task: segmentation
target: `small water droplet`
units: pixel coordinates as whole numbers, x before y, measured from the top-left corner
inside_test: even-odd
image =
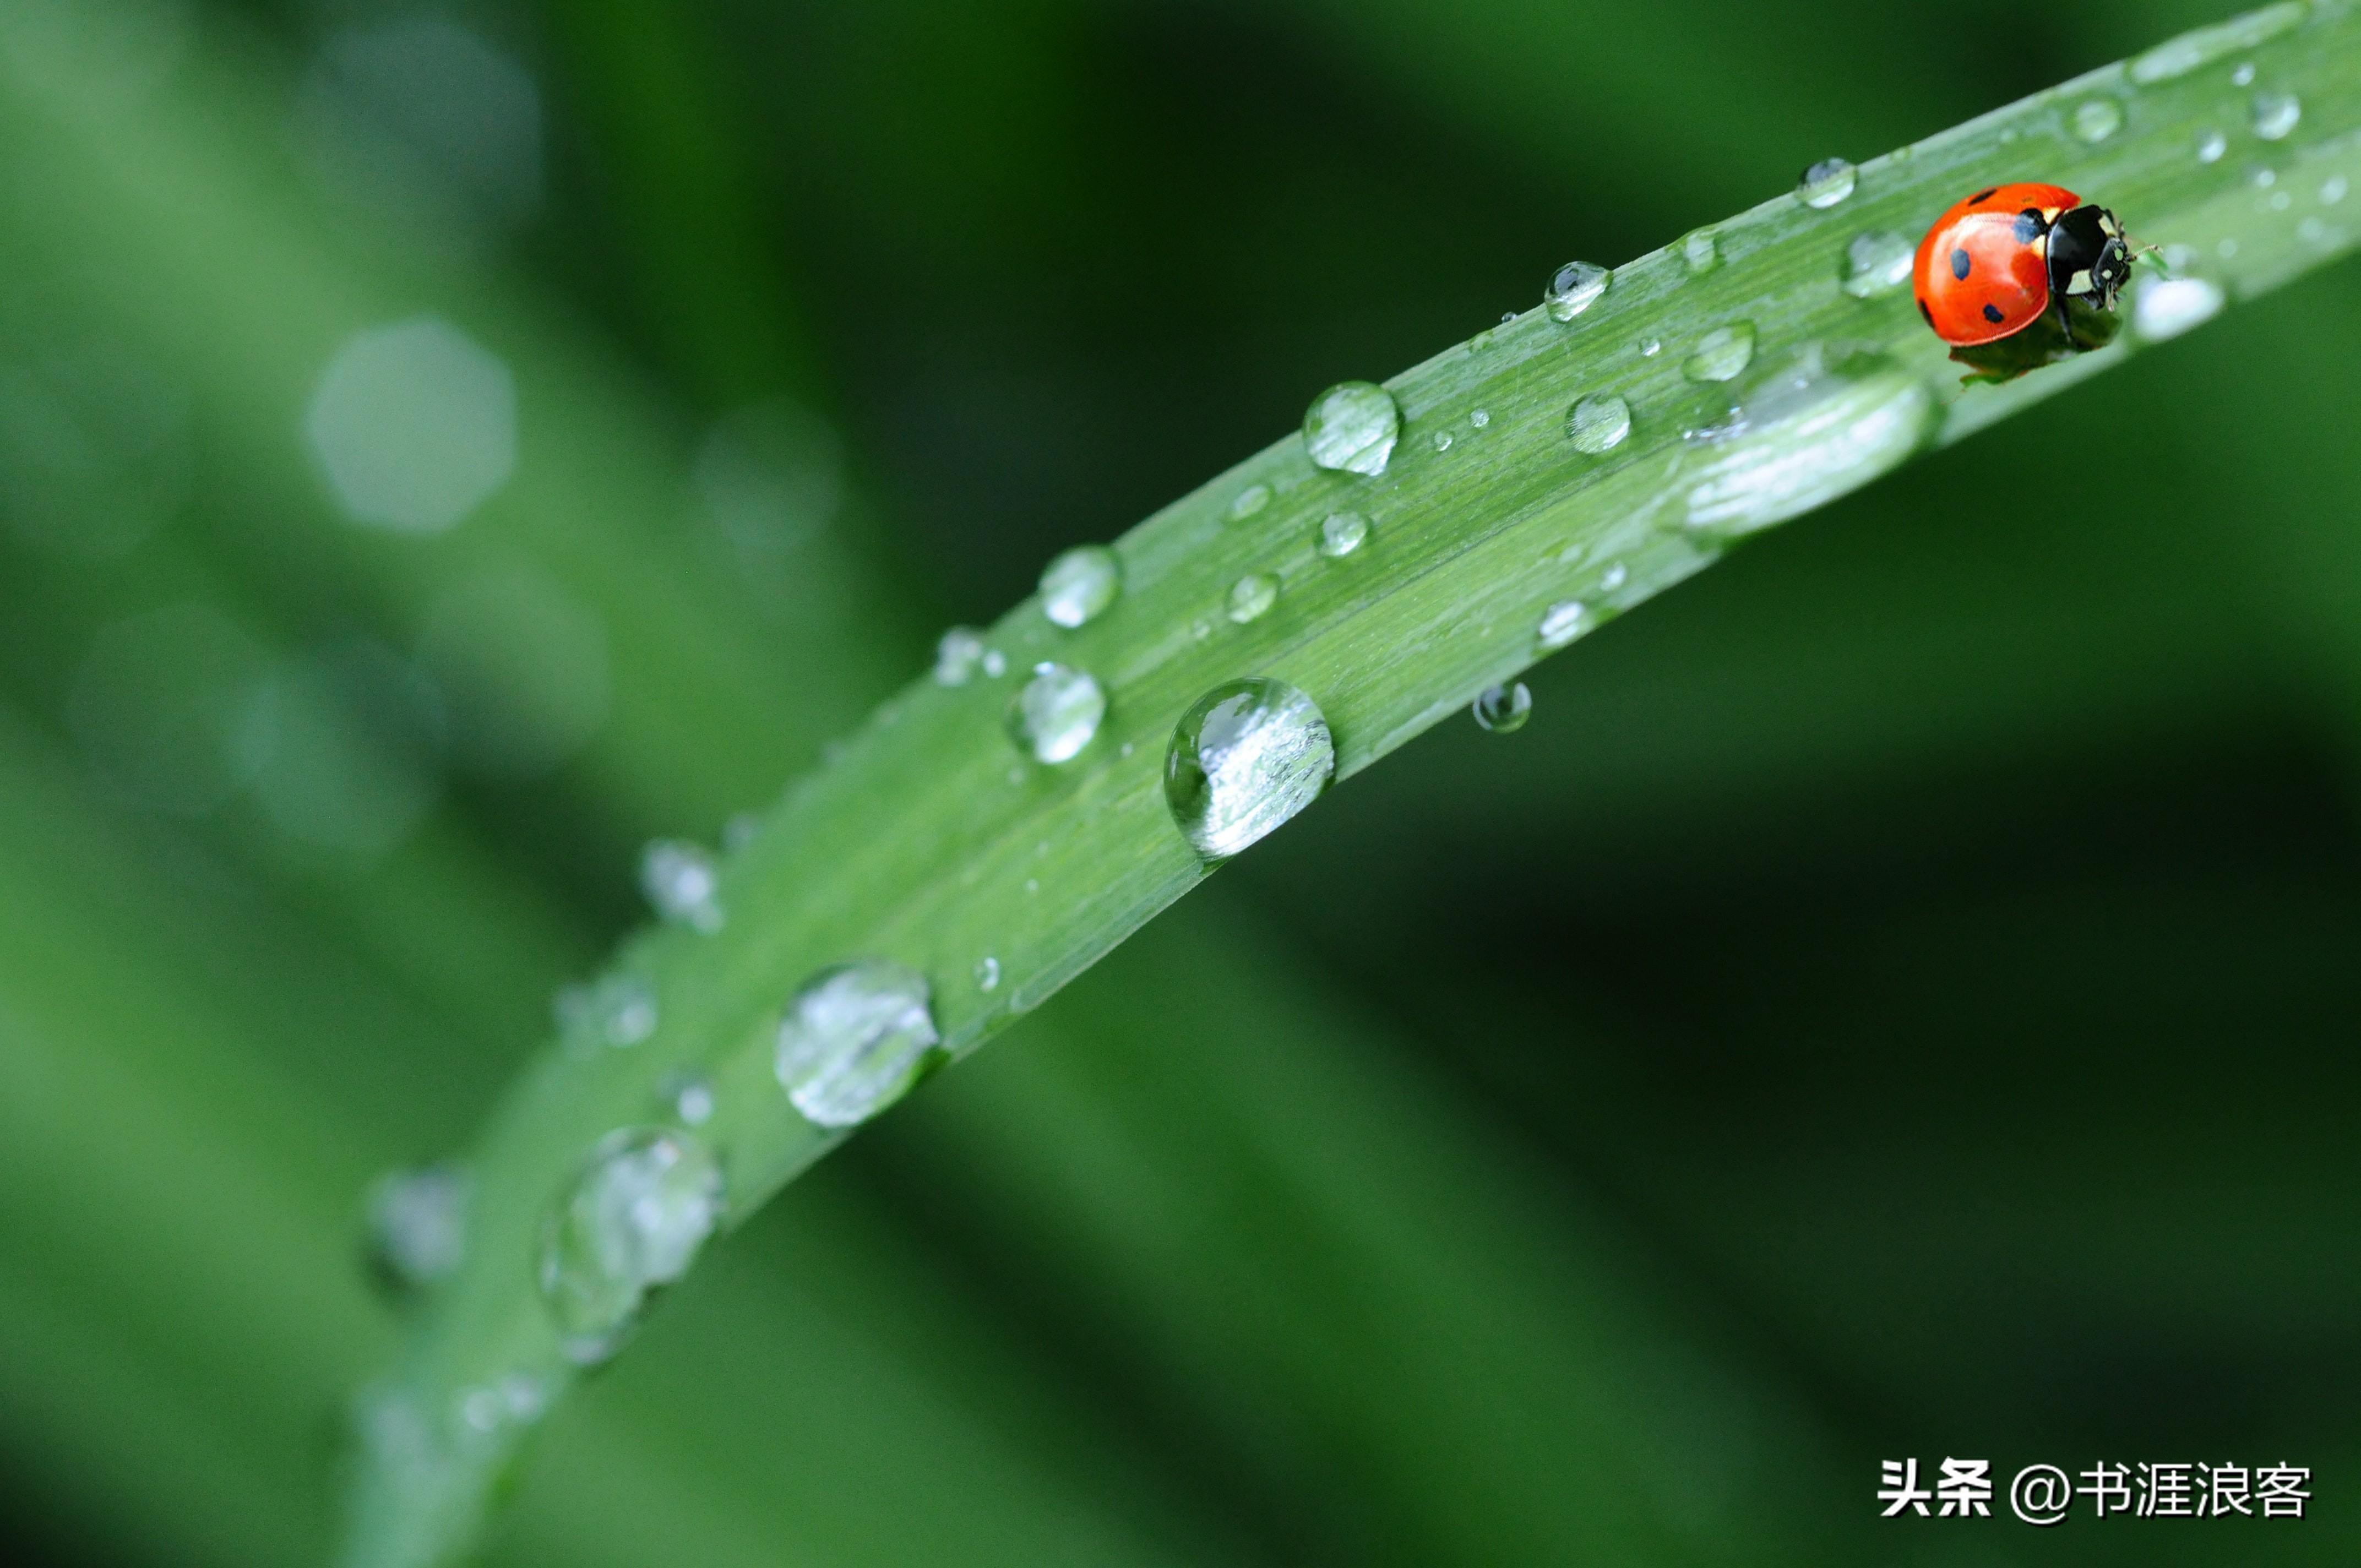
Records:
[[[987,678],[997,679],[1006,673],[1007,663],[1005,655],[999,649],[987,649],[983,658],[982,668]]]
[[[2292,206],[2292,195],[2288,192],[2281,190],[2273,192],[2268,199],[2266,204],[2269,210],[2276,212],[2285,212]]]
[[[1532,696],[1526,684],[1521,681],[1508,685],[1495,685],[1486,689],[1472,702],[1471,712],[1477,725],[1489,732],[1502,734],[1512,733],[1523,728],[1529,718],[1532,707]]]
[[[956,625],[944,632],[939,642],[933,675],[937,683],[945,686],[956,687],[968,684],[981,667],[987,651],[982,633],[973,628]]]
[[[2342,175],[2331,175],[2321,186],[2318,192],[2318,199],[2323,205],[2333,205],[2342,202],[2348,193],[2349,188],[2347,179]]]
[[[2226,300],[2220,286],[2203,278],[2144,279],[2134,303],[2133,328],[2145,341],[2158,342],[2175,337],[2208,321],[2221,311]]]
[[[1437,431],[1432,438],[1432,447],[1437,453],[1448,452],[1454,444],[1454,439],[1450,433]]]
[[[1246,624],[1259,618],[1276,604],[1280,586],[1277,576],[1258,573],[1246,575],[1235,584],[1227,596],[1226,611],[1228,618],[1235,623]]]
[[[637,1045],[653,1034],[658,1023],[657,1001],[650,985],[637,975],[609,975],[590,984],[564,987],[556,995],[555,1011],[559,1028],[571,1038],[593,1047],[600,1045],[621,1048]]]
[[[1334,774],[1334,744],[1323,715],[1309,695],[1280,681],[1257,678],[1223,683],[1202,696],[1177,724],[1166,757],[1165,793],[1172,817],[1185,839],[1202,857],[1218,860],[1237,854],[1296,816],[1320,795]]]
[[[2196,155],[2200,162],[2209,165],[2219,161],[2227,151],[2227,138],[2219,129],[2209,129],[2200,134],[2196,143]]]
[[[2088,100],[2077,106],[2072,116],[2072,125],[2075,135],[2086,143],[2096,144],[2108,139],[2123,126],[2124,115],[2121,105],[2113,99],[2102,97]]]
[[[988,955],[977,960],[972,971],[974,981],[979,990],[990,993],[999,986],[1002,976],[1002,967],[997,958]]]
[[[2301,104],[2293,93],[2257,93],[2253,102],[2253,129],[2257,137],[2268,142],[2285,139],[2297,127],[2301,116]]]
[[[1330,558],[1341,558],[1358,549],[1367,539],[1369,530],[1367,520],[1360,512],[1348,510],[1330,514],[1322,524],[1318,544],[1319,553]]]
[[[1578,599],[1568,599],[1551,604],[1544,611],[1537,630],[1537,644],[1540,652],[1546,652],[1564,648],[1588,629],[1589,616],[1587,606]]]
[[[1851,195],[1856,186],[1858,172],[1855,165],[1840,158],[1831,158],[1816,162],[1805,170],[1799,179],[1798,192],[1806,205],[1816,209],[1826,209],[1840,203]]]
[[[1566,420],[1566,433],[1576,449],[1587,455],[1601,455],[1622,444],[1632,427],[1630,408],[1624,398],[1609,392],[1586,396],[1573,405]]]
[[[789,1004],[780,1027],[774,1058],[775,1074],[796,1107],[808,1121],[830,1128],[859,1125],[895,1102],[917,1080],[940,1038],[931,1010],[929,987],[922,975],[901,964],[872,959],[826,969],[807,981]]]
[[[1273,492],[1268,484],[1254,483],[1239,492],[1233,500],[1227,511],[1228,521],[1240,521],[1257,514],[1267,507],[1272,499]]]
[[[1745,370],[1752,360],[1755,346],[1755,329],[1752,321],[1742,321],[1709,332],[1699,340],[1697,347],[1683,364],[1683,375],[1691,381],[1717,383],[1730,381]]]
[[[1619,562],[1611,565],[1602,574],[1599,586],[1605,591],[1611,592],[1622,587],[1628,579],[1628,567],[1623,564]]]
[[[639,1317],[651,1292],[683,1277],[724,1212],[724,1181],[718,1163],[699,1141],[683,1132],[627,1127],[603,1140],[543,1226],[537,1273],[541,1294],[564,1334],[568,1357],[583,1363],[602,1360],[614,1352]]]
[[[1655,357],[1661,353],[1663,345],[1659,338],[1650,337],[1641,341],[1636,346],[1639,354],[1643,357]]]
[[[687,925],[708,934],[720,930],[725,916],[719,894],[719,872],[713,856],[699,845],[678,839],[657,839],[645,846],[639,869],[642,889],[659,916],[665,921]]]
[[[1680,254],[1685,269],[1691,277],[1710,273],[1719,263],[1718,237],[1711,229],[1700,229],[1688,234],[1680,243]]]
[[[1006,717],[1007,730],[1019,748],[1045,764],[1063,763],[1079,754],[1095,736],[1107,710],[1107,698],[1099,682],[1090,673],[1053,662],[1037,663],[1033,675],[1010,704]]]
[[[2248,60],[2235,67],[2231,74],[2231,81],[2234,85],[2241,87],[2251,85],[2256,79],[2257,71],[2255,65]]]
[[[529,1373],[512,1373],[491,1384],[464,1389],[454,1402],[466,1436],[479,1442],[509,1430],[533,1425],[545,1414],[550,1403],[549,1391],[544,1380]]]
[[[1040,890],[1040,883],[1037,878],[1027,878],[1023,885],[1025,893],[1030,895],[1038,894]]]
[[[366,1201],[368,1255],[378,1277],[391,1288],[405,1292],[423,1290],[456,1275],[465,1259],[467,1210],[473,1184],[463,1167],[440,1164],[418,1169],[390,1172],[373,1183]]]
[[[1503,312],[1499,319],[1499,323],[1504,325],[1512,323],[1517,320],[1518,313],[1512,310]]]
[[[1916,247],[1906,236],[1892,231],[1871,231],[1855,236],[1847,246],[1840,275],[1840,287],[1851,298],[1865,300],[1883,296],[1905,288],[1910,279]]]
[[[1469,423],[1473,429],[1480,431],[1488,427],[1491,418],[1489,411],[1486,409],[1478,408],[1472,411],[1469,417]]]
[[[2268,189],[2276,184],[2278,177],[2277,170],[2268,167],[2257,167],[2249,173],[2249,181],[2256,189]]]
[[[701,1074],[691,1071],[669,1073],[658,1086],[659,1097],[686,1126],[701,1127],[710,1120],[716,1108],[715,1093],[710,1081]]]
[[[1055,624],[1068,630],[1078,629],[1103,612],[1118,596],[1121,580],[1120,565],[1114,552],[1106,546],[1093,544],[1069,549],[1051,561],[1039,580],[1039,593],[1045,615]]]
[[[1400,412],[1391,395],[1374,382],[1344,382],[1323,392],[1311,405],[1305,416],[1303,434],[1310,460],[1323,469],[1375,477],[1384,472],[1400,435]]]
[[[1587,309],[1609,290],[1613,276],[1607,269],[1578,260],[1565,265],[1554,275],[1545,291],[1543,305],[1553,320],[1562,323],[1570,322]]]

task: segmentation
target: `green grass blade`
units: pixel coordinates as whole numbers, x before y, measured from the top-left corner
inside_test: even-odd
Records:
[[[887,959],[927,975],[948,1049],[960,1055],[1046,998],[1208,873],[1169,821],[1160,778],[1175,718],[1207,687],[1242,675],[1275,675],[1314,696],[1336,734],[1340,775],[1363,768],[1541,656],[1538,629],[1551,606],[1580,600],[1586,631],[1708,565],[1736,539],[1861,486],[1917,453],[1960,439],[2142,351],[2146,342],[2347,252],[2361,176],[2361,20],[2346,4],[2288,5],[2175,41],[1864,165],[1850,197],[1823,210],[1784,194],[1716,227],[1709,269],[1678,244],[1620,269],[1608,293],[1568,323],[1534,310],[1392,379],[1403,439],[1384,474],[1370,480],[1321,472],[1290,437],[1159,513],[1116,543],[1126,587],[1104,616],[1068,632],[1027,603],[988,634],[1014,672],[1051,658],[1096,672],[1113,704],[1094,742],[1063,768],[1022,762],[1001,729],[1013,676],[950,688],[921,680],[883,708],[821,773],[798,784],[723,871],[721,931],[657,928],[627,946],[619,967],[653,987],[662,1024],[644,1045],[580,1061],[553,1048],[511,1095],[478,1148],[470,1262],[434,1307],[392,1386],[433,1423],[449,1423],[464,1393],[523,1371],[562,1384],[571,1376],[532,1281],[536,1236],[553,1197],[610,1129],[664,1119],[656,1085],[688,1069],[712,1080],[717,1110],[701,1132],[725,1161],[732,1212],[741,1216],[831,1147],[837,1136],[797,1117],[772,1080],[771,1047],[784,1001],[817,970],[854,958]],[[2025,177],[2058,180],[2114,207],[2141,238],[2165,246],[2186,313],[2150,294],[2116,345],[1999,388],[1965,389],[1900,289],[1861,299],[1839,285],[1850,247],[1864,235],[1914,240],[1935,214],[1976,186]],[[440,1563],[465,1550],[515,1442],[515,1433],[362,1474],[347,1561],[360,1568]],[[1609,452],[1586,455],[1565,433],[1570,406],[1595,393],[1626,400],[1631,433]],[[1752,328],[1753,360],[1733,381],[1696,380],[1684,368],[1718,331]],[[1368,543],[1338,560],[1314,548],[1323,518],[1347,508],[1375,520]],[[1249,572],[1279,578],[1277,606],[1243,626],[1223,613],[1231,586]],[[2266,93],[2300,102],[2301,118],[2285,132],[2257,102]],[[1268,503],[1234,520],[1236,497],[1268,486]],[[1002,978],[988,991],[968,978],[990,956]]]

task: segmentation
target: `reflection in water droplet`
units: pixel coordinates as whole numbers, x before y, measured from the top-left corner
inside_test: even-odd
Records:
[[[712,855],[699,845],[678,839],[659,839],[647,844],[641,858],[640,879],[642,889],[661,919],[684,924],[708,934],[721,929],[725,916],[719,896],[719,872]]]
[[[2200,134],[2196,143],[2196,156],[2201,163],[2210,164],[2219,161],[2227,151],[2227,138],[2219,129],[2209,129]]]
[[[2144,341],[2160,342],[2180,334],[2206,322],[2219,313],[2226,301],[2222,288],[2211,280],[2195,277],[2143,280],[2134,304],[2133,327]]]
[[[1104,611],[1118,596],[1121,580],[1120,565],[1114,552],[1106,546],[1093,544],[1069,549],[1051,561],[1040,577],[1039,591],[1044,614],[1056,625],[1070,630],[1080,628]]]
[[[1361,546],[1367,537],[1369,524],[1363,515],[1355,511],[1341,511],[1330,515],[1323,521],[1318,545],[1321,554],[1332,558],[1338,558],[1351,554]]]
[[[1248,486],[1235,497],[1227,511],[1228,520],[1232,521],[1243,521],[1258,513],[1268,506],[1272,499],[1273,493],[1269,486],[1259,482]]]
[[[1691,233],[1680,242],[1680,254],[1685,270],[1692,277],[1712,271],[1719,263],[1719,255],[1717,236],[1710,229],[1700,229]]]
[[[463,1168],[445,1163],[419,1169],[389,1172],[371,1186],[366,1204],[370,1258],[381,1280],[397,1290],[416,1292],[456,1275],[465,1257],[467,1212],[472,1183]]]
[[[1856,186],[1858,172],[1854,164],[1839,157],[1817,161],[1806,169],[1799,180],[1798,192],[1806,205],[1817,209],[1825,209],[1839,204],[1851,195]]]
[[[1752,359],[1755,345],[1755,329],[1752,321],[1742,321],[1708,332],[1699,340],[1698,346],[1683,364],[1683,375],[1691,381],[1717,383],[1730,381],[1744,371]]]
[[[1785,520],[1863,485],[1903,462],[1923,443],[1934,423],[1935,401],[1924,384],[1887,359],[1861,354],[1830,367],[1816,352],[1800,357],[1795,367],[1749,394],[1720,437],[1698,443],[1683,463],[1686,526],[1727,538]]]
[[[894,1103],[917,1081],[939,1041],[926,978],[904,965],[873,959],[826,969],[807,981],[789,1004],[778,1032],[774,1072],[796,1109],[811,1123],[832,1128],[858,1125]]]
[[[1202,858],[1220,859],[1237,854],[1299,814],[1323,792],[1334,773],[1334,744],[1323,715],[1309,695],[1271,678],[1227,682],[1202,695],[1177,724],[1166,757],[1165,793],[1174,821],[1188,842]]]
[[[1233,623],[1245,624],[1258,619],[1275,604],[1280,586],[1277,577],[1268,574],[1250,574],[1235,583],[1227,598],[1226,613]]]
[[[2101,97],[2088,100],[2077,106],[2071,118],[2075,135],[2085,142],[2094,144],[2106,140],[2121,127],[2124,118],[2122,106],[2113,99]]]
[[[946,686],[960,686],[968,684],[981,668],[986,651],[982,633],[972,628],[956,625],[946,631],[939,641],[933,674],[937,683]]]
[[[2291,93],[2267,92],[2256,94],[2253,104],[2253,129],[2257,137],[2268,141],[2282,140],[2293,132],[2301,118],[2301,104],[2297,95]]]
[[[610,1135],[595,1150],[570,1190],[549,1215],[543,1229],[537,1274],[542,1296],[564,1335],[568,1357],[585,1363],[606,1359],[636,1322],[651,1292],[683,1277],[722,1215],[724,1185],[719,1164],[699,1141],[685,1133],[652,1128],[626,1128]]]
[[[1488,732],[1504,734],[1512,733],[1523,728],[1529,718],[1532,707],[1532,696],[1526,684],[1521,681],[1508,685],[1495,685],[1488,688],[1474,700],[1471,710],[1476,723]]]
[[[658,1013],[654,993],[647,981],[634,975],[617,974],[604,977],[592,984],[564,987],[556,995],[555,1011],[558,1026],[569,1038],[569,1043],[627,1048],[650,1037],[657,1027]]]
[[[1011,702],[1006,717],[1007,730],[1020,749],[1045,764],[1063,763],[1080,753],[1095,736],[1107,710],[1107,698],[1099,682],[1090,673],[1060,663],[1046,662],[1037,664],[1032,677]]]
[[[1544,292],[1543,307],[1553,320],[1562,323],[1571,322],[1604,294],[1613,280],[1609,269],[1589,263],[1577,261],[1566,264],[1554,275]]]
[[[1590,619],[1587,606],[1581,600],[1570,599],[1551,604],[1545,610],[1537,629],[1537,645],[1542,652],[1553,652],[1566,646],[1588,629]]]
[[[975,983],[981,992],[990,992],[997,989],[1002,978],[1002,967],[997,958],[988,955],[977,960],[972,971]]]
[[[1308,455],[1322,469],[1375,476],[1384,472],[1400,435],[1400,415],[1393,398],[1382,388],[1368,382],[1345,382],[1331,388],[1313,400],[1306,413],[1303,432]]]
[[[1840,287],[1851,298],[1866,300],[1894,292],[1909,283],[1916,246],[1906,236],[1892,231],[1872,231],[1856,236],[1847,247],[1840,274]]]
[[[1620,397],[1608,392],[1583,397],[1569,411],[1565,432],[1576,450],[1594,455],[1606,453],[1622,443],[1631,433],[1631,420],[1628,403]]]
[[[510,480],[516,460],[516,392],[509,367],[446,321],[425,317],[357,333],[342,345],[324,371],[308,406],[303,427],[312,451],[342,509],[356,521],[409,532],[441,532],[470,515]]]

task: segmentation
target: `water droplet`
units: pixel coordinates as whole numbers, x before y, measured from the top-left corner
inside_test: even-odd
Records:
[[[1916,246],[1906,236],[1892,231],[1871,231],[1856,236],[1847,246],[1840,278],[1841,290],[1852,298],[1865,300],[1889,294],[1905,286],[1910,279]]]
[[[1683,375],[1692,382],[1730,382],[1746,369],[1753,356],[1756,336],[1752,322],[1743,321],[1708,332],[1699,340],[1698,346],[1683,364]]]
[[[2267,167],[2257,167],[2250,172],[2249,182],[2257,189],[2268,189],[2276,184],[2278,177],[2276,170]]]
[[[1248,486],[1234,499],[1227,511],[1228,520],[1232,521],[1243,521],[1257,514],[1265,509],[1272,499],[1273,492],[1268,484],[1257,483]]]
[[[444,1164],[418,1169],[390,1172],[372,1185],[366,1201],[369,1257],[383,1282],[401,1291],[420,1291],[456,1275],[465,1257],[467,1210],[473,1184],[464,1168]]]
[[[1606,292],[1613,278],[1608,269],[1577,260],[1567,264],[1554,274],[1545,291],[1543,305],[1552,319],[1561,323],[1571,322]]]
[[[715,1092],[709,1080],[700,1073],[684,1071],[668,1074],[659,1086],[658,1094],[686,1125],[693,1127],[702,1126],[710,1120],[716,1108]]]
[[[1332,558],[1340,558],[1358,549],[1367,539],[1369,530],[1367,520],[1357,511],[1340,511],[1328,516],[1322,524],[1318,544],[1321,554]]]
[[[2208,165],[2220,161],[2227,150],[2227,138],[2219,129],[2208,129],[2201,134],[2196,144],[2196,155],[2200,162]]]
[[[2301,104],[2293,93],[2257,93],[2253,102],[2253,129],[2257,137],[2268,142],[2285,139],[2296,128],[2301,117]]]
[[[653,1034],[658,1023],[657,1001],[649,983],[635,975],[617,974],[604,977],[592,984],[564,987],[556,995],[555,1010],[560,1029],[573,1039],[592,1047],[602,1045],[623,1049],[640,1043]]]
[[[1537,630],[1538,649],[1543,652],[1553,652],[1566,646],[1588,629],[1590,618],[1587,607],[1581,600],[1570,599],[1551,604],[1544,611]]]
[[[1078,755],[1095,735],[1106,713],[1107,700],[1102,685],[1090,673],[1055,663],[1037,663],[1033,675],[1010,704],[1006,718],[1007,729],[1018,747],[1043,763],[1060,764]]]
[[[1224,683],[1200,696],[1176,726],[1166,758],[1165,792],[1172,816],[1183,836],[1202,857],[1220,860],[1238,853],[1299,814],[1320,795],[1334,774],[1334,744],[1323,715],[1310,696],[1280,681],[1257,678]]]
[[[1636,346],[1638,353],[1643,357],[1655,357],[1661,353],[1663,345],[1659,338],[1650,337],[1641,341]]]
[[[2114,99],[2101,97],[2085,101],[2075,109],[2072,117],[2073,133],[2086,143],[2096,144],[2106,140],[2121,128],[2124,119],[2123,108]]]
[[[1826,209],[1840,203],[1851,195],[1857,183],[1858,172],[1854,164],[1839,157],[1817,161],[1805,170],[1799,180],[1798,193],[1806,205],[1816,209]]]
[[[2282,190],[2275,192],[2270,195],[2266,203],[2269,210],[2276,212],[2285,212],[2292,206],[2292,195],[2287,192]]]
[[[1571,407],[1566,422],[1566,433],[1577,450],[1589,455],[1602,455],[1624,442],[1632,426],[1629,405],[1623,398],[1609,392],[1585,396]]]
[[[1719,436],[1699,444],[1685,464],[1686,522],[1690,527],[1724,537],[1749,532],[1796,515],[1866,484],[1905,460],[1924,442],[1935,422],[1936,404],[1925,384],[1891,361],[1874,355],[1853,355],[1832,366],[1816,350],[1799,357],[1795,367],[1748,396]]]
[[[1005,674],[1007,666],[1005,655],[998,649],[987,649],[983,657],[982,667],[987,678],[997,679]]]
[[[1532,696],[1526,684],[1521,681],[1508,685],[1495,685],[1485,689],[1473,702],[1471,711],[1477,725],[1489,732],[1502,734],[1512,733],[1524,727],[1529,718],[1532,707]]]
[[[1305,416],[1303,434],[1309,457],[1320,468],[1374,477],[1384,472],[1400,435],[1400,413],[1391,395],[1375,383],[1344,382],[1326,390],[1312,401]]]
[[[1700,229],[1688,234],[1680,243],[1680,254],[1685,269],[1691,277],[1709,273],[1719,265],[1719,256],[1717,236],[1709,229]]]
[[[1275,604],[1280,586],[1277,577],[1268,574],[1250,574],[1236,581],[1227,598],[1226,614],[1234,623],[1245,624],[1258,619]]]
[[[720,930],[725,916],[719,896],[719,872],[712,855],[699,845],[681,840],[661,839],[648,843],[642,853],[640,870],[641,886],[659,916],[666,921],[686,924],[706,934]]]
[[[2239,63],[2232,71],[2230,80],[2234,85],[2241,87],[2251,85],[2256,78],[2257,72],[2255,65],[2250,61]]]
[[[481,1441],[512,1429],[532,1426],[546,1413],[550,1403],[549,1390],[544,1380],[529,1373],[511,1373],[493,1384],[463,1389],[454,1402],[465,1437]]]
[[[594,1362],[610,1355],[636,1321],[651,1292],[683,1277],[724,1212],[724,1182],[718,1162],[698,1140],[682,1132],[627,1127],[603,1140],[543,1226],[537,1273],[541,1294],[567,1341],[566,1354],[578,1362]]]
[[[1480,431],[1488,427],[1491,418],[1489,411],[1482,408],[1477,408],[1472,411],[1469,417],[1469,423],[1473,429]]]
[[[1611,592],[1622,587],[1628,579],[1629,573],[1626,565],[1620,562],[1611,565],[1602,573],[1599,585],[1602,590]]]
[[[955,626],[943,634],[938,645],[934,678],[939,685],[955,687],[968,684],[982,666],[987,651],[982,633],[972,627]]]
[[[2145,85],[2177,78],[2211,62],[2256,47],[2301,24],[2309,11],[2304,0],[2282,0],[2222,24],[2199,28],[2148,49],[2132,60],[2128,72],[2135,82]]]
[[[791,1002],[780,1027],[774,1060],[776,1076],[798,1111],[808,1120],[826,1128],[857,1125],[894,1103],[916,1082],[939,1042],[926,978],[905,966],[883,960],[867,960],[824,970],[807,982]]]
[[[1432,436],[1432,447],[1437,453],[1448,452],[1454,444],[1454,439],[1450,433],[1438,431]]]
[[[2349,186],[2346,178],[2342,175],[2331,175],[2322,185],[2318,192],[2318,199],[2323,205],[2333,205],[2342,202],[2348,193]]]
[[[995,957],[987,955],[977,961],[973,968],[973,979],[979,990],[985,992],[990,992],[997,989],[1002,978],[1002,966]]]
[[[1078,629],[1103,612],[1118,596],[1121,580],[1120,565],[1115,553],[1104,545],[1085,545],[1068,550],[1051,561],[1040,577],[1039,591],[1044,614],[1055,624],[1068,630]]]
[[[2133,313],[2134,329],[2144,341],[2160,342],[2179,335],[2204,323],[2219,313],[2226,301],[2222,288],[2209,280],[2194,277],[2144,280],[2136,298]]]

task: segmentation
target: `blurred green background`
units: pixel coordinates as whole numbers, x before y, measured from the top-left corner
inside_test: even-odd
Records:
[[[1855,0],[1326,0],[797,4],[668,0],[5,0],[0,16],[0,1528],[22,1561],[111,1564],[318,1563],[334,1537],[341,1409],[400,1332],[358,1266],[361,1195],[378,1171],[453,1154],[546,1031],[550,998],[637,920],[636,848],[655,834],[714,839],[924,663],[943,623],[996,617],[1060,546],[1106,537],[1291,426],[1318,387],[1390,373],[1533,300],[1569,257],[1613,264],[1776,192],[1817,157],[1869,157],[2218,15],[2210,0],[1904,6]],[[500,1563],[2346,1563],[2360,1551],[2361,1207],[2354,1018],[2361,1003],[2361,445],[2351,439],[2361,275],[2349,261],[1775,535],[1535,673],[1535,720],[1511,740],[1455,723],[1351,784],[764,1210],[671,1297],[636,1347],[549,1427],[489,1551]],[[1881,1459],[2183,1461],[2312,1466],[2307,1519],[1879,1521]]]

